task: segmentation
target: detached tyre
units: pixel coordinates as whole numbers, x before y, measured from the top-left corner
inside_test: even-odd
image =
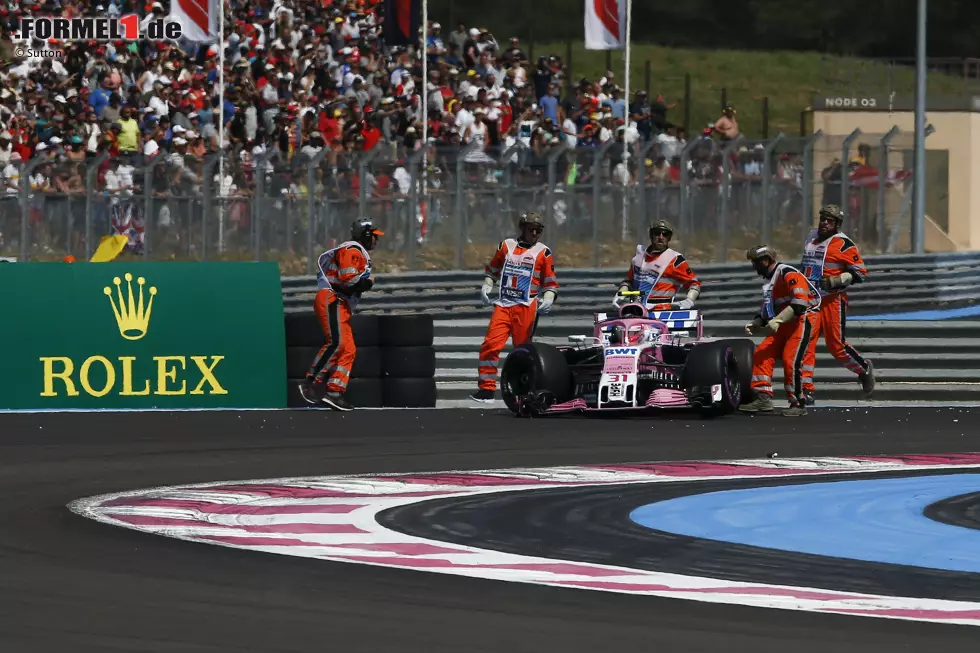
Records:
[[[737,410],[741,402],[741,386],[738,363],[736,359],[735,350],[731,343],[723,341],[694,346],[689,353],[681,378],[682,387],[694,398],[699,396],[704,402],[702,409],[707,415],[718,415],[729,414]],[[721,401],[712,402],[712,386],[721,385]]]
[[[738,376],[741,390],[741,396],[740,400],[742,404],[751,402],[755,397],[755,393],[751,385],[755,347],[755,343],[751,340],[747,338],[735,338],[718,341],[718,345],[724,344],[728,346],[732,347],[739,370]]]
[[[504,401],[509,410],[517,415],[521,415],[521,401],[524,396],[531,394],[547,393],[550,397],[551,403],[560,403],[568,401],[572,398],[573,386],[572,376],[567,362],[562,352],[553,346],[541,343],[525,343],[515,348],[506,358],[501,373],[501,390]]]

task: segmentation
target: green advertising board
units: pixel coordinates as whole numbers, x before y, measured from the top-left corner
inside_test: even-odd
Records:
[[[281,283],[276,262],[216,263],[112,263],[0,263],[0,347],[0,409],[278,408],[285,407],[285,340]]]

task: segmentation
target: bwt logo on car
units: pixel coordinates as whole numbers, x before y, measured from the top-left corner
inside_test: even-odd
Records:
[[[144,33],[140,34],[140,17],[134,13],[117,18],[101,17],[73,18],[51,17],[23,18],[20,22],[19,30],[14,35],[14,40],[27,41],[35,39],[46,41],[52,39],[62,41],[104,41],[123,40],[134,41],[139,39],[176,41],[180,39],[183,31],[180,22],[166,22],[161,19],[152,20],[146,23]]]
[[[606,348],[605,351],[605,355],[609,356],[612,355],[636,355],[638,352],[638,348]]]

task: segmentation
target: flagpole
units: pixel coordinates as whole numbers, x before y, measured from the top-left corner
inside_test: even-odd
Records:
[[[630,124],[630,111],[629,107],[630,97],[630,82],[631,26],[632,0],[626,0],[626,24],[625,47],[625,101],[623,141],[623,161],[624,169],[622,209],[623,213],[622,230],[622,239],[626,240],[629,236],[629,224],[627,190],[628,174],[628,164],[629,148],[627,142],[627,136]]]
[[[219,31],[218,35],[219,63],[218,85],[219,95],[219,181],[218,189],[219,205],[219,252],[224,253],[225,196],[223,192],[224,172],[224,84],[225,50],[223,43],[224,21],[224,0],[216,0],[219,8]],[[207,179],[204,183],[209,183]]]
[[[428,70],[427,59],[428,13],[428,0],[422,0],[422,81],[421,90],[422,112],[422,149],[423,147],[421,190],[421,206],[412,208],[420,211],[425,207],[427,187],[427,160],[428,108],[427,77]],[[419,233],[421,237],[421,224]]]

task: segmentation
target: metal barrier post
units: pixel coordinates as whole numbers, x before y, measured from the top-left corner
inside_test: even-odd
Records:
[[[367,166],[381,153],[381,148],[376,147],[359,157],[358,164],[359,193],[358,196],[358,218],[365,217],[367,210],[367,186],[364,181],[367,170]]]
[[[314,275],[314,259],[316,255],[314,246],[318,213],[318,203],[316,199],[316,189],[317,183],[316,172],[328,151],[327,147],[322,147],[319,152],[307,163],[307,205],[308,215],[307,274]],[[324,202],[324,206],[329,210],[329,202]]]
[[[546,193],[546,221],[547,229],[552,230],[553,233],[557,231],[554,219],[554,195],[557,183],[557,161],[559,157],[563,155],[568,148],[567,141],[562,141],[548,156],[547,162],[548,178],[548,185]]]
[[[421,163],[422,157],[426,152],[425,145],[408,158],[408,170],[411,181],[406,230],[406,244],[407,248],[406,263],[406,269],[414,269],[415,257],[418,241],[421,235],[422,220],[426,219],[422,215],[419,199],[419,186],[421,178]]]
[[[801,238],[805,238],[811,228],[813,208],[814,163],[813,158],[814,147],[819,139],[823,137],[823,130],[818,130],[807,140],[804,147],[803,162],[804,169],[803,176],[803,207],[801,219],[803,230]]]
[[[270,159],[270,155],[266,152],[262,152],[255,156],[253,160],[255,168],[253,176],[253,182],[255,190],[253,197],[252,208],[252,227],[251,231],[253,254],[253,260],[257,261],[260,260],[261,225],[261,208],[264,201],[266,174],[266,166]]]
[[[86,168],[86,176],[85,180],[86,186],[85,232],[84,239],[85,255],[85,259],[89,260],[94,253],[95,249],[92,237],[93,217],[95,188],[98,174],[98,169],[109,156],[108,152],[100,152],[95,159],[90,162]]]
[[[649,225],[650,221],[647,215],[646,180],[646,167],[645,162],[651,150],[658,145],[657,141],[651,140],[644,145],[639,151],[638,174],[637,182],[639,223],[643,225]]]
[[[202,234],[201,249],[203,262],[208,260],[208,225],[209,219],[213,214],[213,172],[220,159],[224,157],[224,152],[210,154],[205,156],[202,168]],[[222,190],[224,179],[219,175],[218,185],[219,203],[219,210],[217,216],[219,220],[224,220],[225,208],[223,200],[225,196]],[[222,240],[219,236],[219,252]],[[151,188],[144,192],[152,192]]]
[[[899,215],[890,231],[887,249],[887,254],[893,254],[896,249],[899,235],[906,217],[909,217],[910,239],[912,235],[911,231],[915,228],[914,222],[911,218],[913,193],[906,193],[899,211]],[[926,138],[935,131],[933,126],[928,124],[923,134]],[[914,186],[914,175],[911,182]],[[910,241],[910,245],[914,244],[914,241]],[[915,253],[923,253],[921,252],[912,252]],[[922,245],[924,248],[924,241]]]
[[[899,128],[895,124],[880,141],[880,157],[878,175],[878,188],[876,218],[876,229],[878,240],[878,250],[883,251],[887,244],[886,207],[886,192],[887,174],[889,167],[889,148],[891,140],[900,132]]]
[[[849,198],[849,156],[851,145],[858,137],[862,132],[860,128],[857,128],[843,141],[841,167],[842,165],[841,182],[841,208],[844,215],[847,219],[850,219],[849,210],[850,205]]]
[[[29,161],[22,167],[20,179],[21,189],[20,200],[22,212],[21,217],[21,230],[20,259],[27,262],[29,258],[28,238],[30,233],[30,221],[29,217],[30,207],[31,188],[30,177],[34,170],[50,161],[43,155]]]
[[[592,224],[593,256],[593,267],[599,267],[600,247],[600,240],[599,209],[601,201],[601,185],[600,181],[601,173],[601,165],[605,158],[608,151],[614,143],[612,140],[601,145],[598,151],[593,151],[593,157],[591,168],[593,199],[592,214],[591,218]],[[621,189],[625,194],[625,186]]]
[[[464,167],[464,158],[461,151],[459,147],[456,150],[456,168],[455,181],[457,232],[456,265],[456,269],[463,269],[464,251],[468,235],[468,217],[465,210],[464,179],[465,170]]]
[[[769,213],[769,205],[772,173],[771,170],[771,161],[772,153],[775,147],[785,136],[784,132],[779,132],[775,137],[765,145],[763,151],[764,155],[762,177],[762,240],[766,243],[770,242],[772,231],[772,226]]]
[[[506,203],[506,211],[507,215],[513,214],[514,177],[509,160],[511,156],[518,155],[518,164],[522,157],[522,150],[526,147],[521,141],[517,141],[515,144],[505,150],[499,160],[499,164],[503,170],[505,183],[504,182]]]
[[[729,247],[728,238],[729,201],[731,189],[731,155],[744,140],[744,136],[740,134],[722,150],[723,168],[721,212],[719,217],[718,228],[718,235],[721,252],[720,261],[728,262],[728,251]]]
[[[151,260],[152,233],[152,227],[153,205],[154,201],[153,194],[153,180],[157,166],[164,164],[167,161],[162,156],[158,156],[149,166],[144,166],[143,186],[144,198],[144,256],[146,260]],[[201,183],[207,183],[204,179]]]
[[[690,173],[689,168],[691,151],[699,144],[701,139],[690,139],[681,152],[680,171],[680,205],[679,228],[682,242],[685,237],[690,234],[690,223],[688,214],[690,210]],[[684,242],[685,247],[688,244]]]
[[[917,227],[916,220],[915,209],[912,207],[910,218],[910,242],[912,253],[921,254],[925,252],[925,225],[923,224],[919,235],[915,232]],[[923,140],[927,141],[928,138],[935,130],[931,123],[926,126],[924,131]],[[927,152],[923,144],[923,154],[922,159],[918,163],[924,167],[926,163]],[[912,178],[921,180],[925,179],[924,175],[919,175],[917,170]],[[923,208],[923,221],[928,217]],[[925,193],[924,189],[914,189],[921,193]],[[913,201],[915,197],[913,193]]]

